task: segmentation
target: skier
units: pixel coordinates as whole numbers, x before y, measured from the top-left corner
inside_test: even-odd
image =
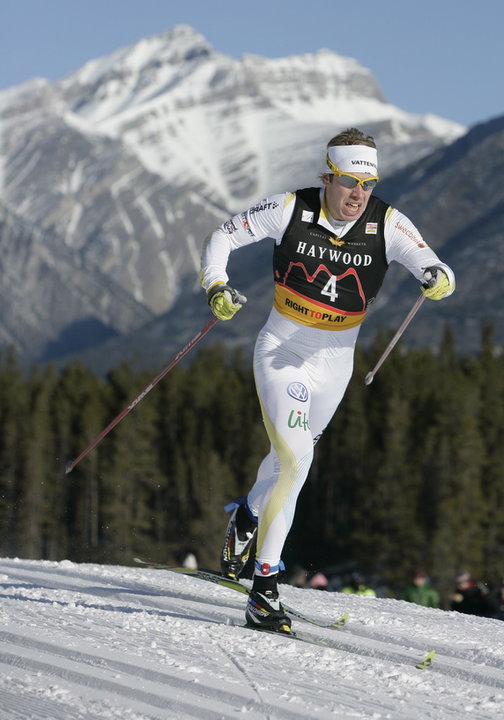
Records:
[[[257,337],[254,354],[254,372],[257,392],[271,449],[259,466],[255,483],[247,496],[228,506],[231,511],[221,558],[221,572],[231,577],[238,577],[256,542],[254,578],[245,613],[248,625],[290,633],[291,621],[283,609],[278,590],[278,573],[281,568],[281,553],[293,519],[297,499],[313,460],[314,446],[337,409],[352,374],[355,343],[370,304],[374,301],[390,262],[394,260],[405,266],[422,284],[422,290],[429,299],[438,300],[451,294],[455,287],[454,274],[428,246],[409,218],[371,194],[379,179],[375,139],[352,127],[333,137],[327,145],[320,186],[272,195],[225,222],[206,239],[202,253],[201,280],[214,315],[224,321],[232,319],[247,299],[228,284],[227,265],[230,252],[268,237],[274,241],[274,303],[267,321]]]

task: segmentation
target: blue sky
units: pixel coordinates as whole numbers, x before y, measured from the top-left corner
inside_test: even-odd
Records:
[[[182,23],[188,24],[201,33],[215,50],[236,57],[248,53],[271,57],[281,57],[328,48],[341,55],[355,58],[372,71],[388,101],[409,112],[418,113],[431,112],[467,125],[471,125],[504,114],[504,0],[422,0],[418,3],[407,0],[361,0],[354,2],[335,0],[246,1],[233,0],[59,0],[0,0],[0,90],[37,76],[55,80],[78,68],[88,60],[107,54],[118,48]]]

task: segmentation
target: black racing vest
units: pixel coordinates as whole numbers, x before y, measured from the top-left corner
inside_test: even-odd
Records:
[[[274,306],[282,314],[303,324],[323,329],[340,330],[357,326],[364,320],[368,306],[375,298],[381,286],[388,266],[385,252],[384,229],[385,216],[389,206],[378,198],[370,196],[366,209],[342,239],[338,238],[334,233],[317,223],[321,209],[320,188],[307,188],[296,191],[295,205],[292,217],[279,245],[275,246],[273,261],[275,284]]]

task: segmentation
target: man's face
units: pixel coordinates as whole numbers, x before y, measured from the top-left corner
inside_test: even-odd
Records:
[[[331,215],[336,220],[350,222],[357,219],[364,212],[373,190],[364,190],[360,184],[355,187],[350,189],[345,187],[338,182],[337,176],[333,175],[324,175],[322,179],[325,187],[325,194],[326,204]],[[352,173],[358,178],[364,179],[371,176],[361,173]]]

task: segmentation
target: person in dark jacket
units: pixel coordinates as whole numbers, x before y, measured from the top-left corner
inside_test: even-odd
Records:
[[[411,582],[404,588],[401,595],[401,599],[421,605],[425,607],[439,608],[440,601],[439,594],[431,584],[426,572],[420,569],[414,572]]]
[[[451,604],[451,609],[458,612],[486,617],[496,617],[498,610],[496,603],[491,596],[488,590],[482,583],[475,580],[468,571],[460,571],[455,578],[455,592],[450,596]]]
[[[495,616],[497,619],[504,620],[504,579],[502,579],[500,583],[491,593],[491,597],[492,601],[495,605],[496,609],[496,614]]]

